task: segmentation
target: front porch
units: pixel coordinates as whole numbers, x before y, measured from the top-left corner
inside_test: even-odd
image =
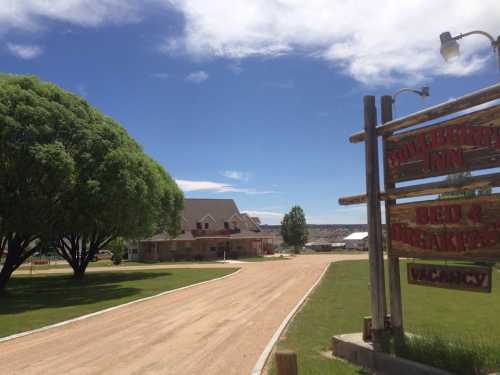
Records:
[[[139,256],[141,260],[152,261],[179,261],[183,260],[198,261],[220,259],[233,259],[262,256],[266,254],[272,253],[272,238],[264,238],[252,236],[244,238],[218,237],[199,237],[195,239],[187,241],[175,240],[145,241],[141,242]]]

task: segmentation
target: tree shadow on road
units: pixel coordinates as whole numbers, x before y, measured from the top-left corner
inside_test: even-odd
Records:
[[[168,272],[136,272],[117,272],[89,273],[82,279],[78,280],[66,275],[50,275],[27,277],[15,277],[10,280],[5,294],[0,297],[0,316],[6,314],[14,314],[44,308],[53,308],[93,304],[105,301],[130,297],[143,292],[138,284],[149,280],[172,275]]]

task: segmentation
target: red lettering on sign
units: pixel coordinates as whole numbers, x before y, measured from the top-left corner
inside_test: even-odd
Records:
[[[468,219],[474,223],[480,223],[481,221],[481,210],[482,210],[481,206],[476,204],[477,205],[472,205],[468,213]]]

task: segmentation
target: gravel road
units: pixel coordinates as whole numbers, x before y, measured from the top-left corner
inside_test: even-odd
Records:
[[[0,343],[1,374],[65,374],[182,374],[213,375],[249,374],[272,335],[290,311],[318,278],[330,262],[355,259],[367,259],[366,255],[333,255],[309,255],[297,256],[290,260],[248,263],[226,266],[239,267],[243,270],[233,276],[128,306],[81,321],[9,341]],[[215,264],[206,264],[201,267],[210,268]]]

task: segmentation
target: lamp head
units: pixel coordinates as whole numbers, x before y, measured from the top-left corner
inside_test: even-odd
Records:
[[[442,32],[440,36],[441,45],[440,52],[444,59],[447,61],[460,55],[459,45],[457,41],[451,36],[450,32]]]
[[[430,88],[427,86],[425,86],[421,88],[421,94],[419,94],[423,97],[428,97],[430,94]]]

